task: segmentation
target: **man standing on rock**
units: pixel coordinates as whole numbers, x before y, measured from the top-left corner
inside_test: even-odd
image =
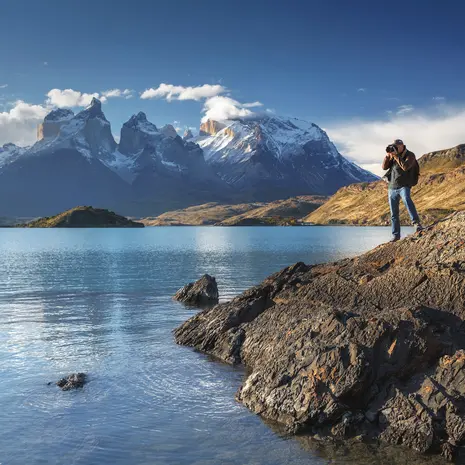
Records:
[[[386,148],[387,153],[382,164],[382,170],[388,170],[385,176],[389,183],[389,203],[391,215],[392,231],[392,236],[391,243],[400,240],[400,221],[399,208],[401,198],[415,227],[416,232],[423,230],[420,219],[410,194],[411,188],[418,183],[419,169],[415,154],[407,149],[402,140],[398,139]]]

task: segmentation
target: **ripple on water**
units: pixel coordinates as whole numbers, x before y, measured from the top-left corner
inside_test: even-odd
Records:
[[[173,343],[172,330],[197,311],[170,300],[180,287],[208,272],[217,278],[221,301],[228,300],[286,265],[300,261],[331,260],[343,255],[350,255],[383,241],[389,236],[389,230],[354,228],[354,235],[337,233],[337,229],[287,228],[147,228],[143,230],[0,230],[0,264],[4,279],[0,280],[0,439],[0,462],[11,465],[72,463],[82,465],[100,464],[227,465],[294,465],[328,463],[327,459],[276,433],[233,399],[244,375],[242,370],[215,362],[203,355]],[[79,370],[89,374],[88,382],[81,390],[63,392],[50,382]]]

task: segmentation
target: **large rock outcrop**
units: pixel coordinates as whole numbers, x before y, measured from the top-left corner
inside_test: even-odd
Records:
[[[358,437],[408,446],[418,451],[441,453],[450,459],[465,442],[465,272],[465,211],[453,215],[422,232],[396,243],[383,245],[361,256],[333,263],[311,266],[298,263],[277,273],[233,300],[197,314],[175,331],[176,341],[213,355],[228,363],[246,365],[250,372],[236,397],[257,414],[284,424],[293,431],[306,431],[324,437],[343,439]]]

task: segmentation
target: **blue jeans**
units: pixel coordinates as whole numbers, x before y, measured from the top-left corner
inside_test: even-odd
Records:
[[[388,194],[389,198],[389,204],[391,213],[392,233],[393,237],[400,238],[400,225],[399,206],[400,200],[401,198],[406,208],[411,219],[414,224],[419,224],[420,222],[418,214],[414,204],[411,198],[410,191],[410,187],[404,187],[400,188],[394,189],[389,188]]]

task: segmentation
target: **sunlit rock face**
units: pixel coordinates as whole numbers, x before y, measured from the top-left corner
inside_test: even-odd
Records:
[[[226,125],[217,121],[211,120],[209,119],[201,124],[199,134],[202,135],[215,135],[220,131],[226,127]]]
[[[39,124],[37,131],[37,138],[39,141],[43,139],[49,139],[57,137],[63,124],[67,123],[70,119],[74,117],[74,113],[70,110],[66,109],[57,109],[48,114],[45,118],[43,123]]]

